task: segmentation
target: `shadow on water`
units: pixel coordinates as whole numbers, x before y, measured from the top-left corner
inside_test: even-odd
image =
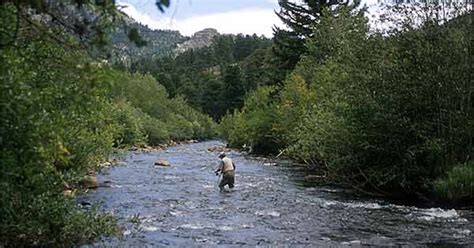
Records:
[[[282,164],[278,166],[261,159],[244,156],[236,152],[228,153],[237,165],[235,189],[227,193],[219,193],[218,180],[213,171],[217,164],[217,153],[209,152],[206,148],[223,144],[217,141],[211,141],[173,147],[156,153],[130,153],[126,158],[127,166],[115,167],[98,177],[100,181],[114,181],[111,187],[99,189],[83,196],[78,200],[98,203],[104,211],[113,212],[123,229],[123,239],[105,239],[89,246],[95,247],[114,246],[202,246],[236,246],[319,247],[323,246],[344,247],[466,247],[473,244],[474,211],[436,208],[423,208],[399,205],[378,199],[360,198],[336,188],[305,184],[303,168]],[[159,159],[165,159],[171,162],[171,167],[155,167],[153,163]]]

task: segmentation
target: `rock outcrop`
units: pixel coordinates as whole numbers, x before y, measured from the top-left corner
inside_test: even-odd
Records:
[[[95,189],[99,187],[99,182],[98,184],[97,177],[94,175],[89,175],[85,176],[82,182],[83,186],[84,187],[88,189]]]
[[[196,49],[210,46],[215,36],[219,35],[218,31],[215,29],[211,28],[207,28],[205,29],[197,32],[188,40],[180,44],[178,44],[176,49],[175,50],[176,54],[178,54],[186,51],[192,49]]]

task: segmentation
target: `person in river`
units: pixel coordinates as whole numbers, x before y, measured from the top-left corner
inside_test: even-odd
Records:
[[[219,187],[222,192],[227,184],[230,190],[234,187],[235,173],[235,165],[233,161],[229,157],[225,156],[227,155],[223,152],[219,154],[219,165],[216,171],[215,170],[216,175],[219,175],[219,171],[223,176],[221,182],[219,183]]]

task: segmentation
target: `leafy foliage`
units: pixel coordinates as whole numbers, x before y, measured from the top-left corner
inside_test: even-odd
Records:
[[[18,1],[13,1],[7,0],[1,2],[1,7],[10,9],[10,13],[15,13],[15,18],[9,19],[5,26],[16,27],[5,34],[11,37],[5,45],[12,45],[20,39],[34,39],[38,33],[46,35],[57,43],[71,47],[78,48],[89,48],[92,53],[105,48],[108,42],[108,38],[106,31],[116,20],[118,16],[118,12],[115,6],[115,1],[70,0],[66,1],[26,0]],[[69,35],[60,35],[58,31],[65,33]],[[28,28],[26,32],[21,28]],[[73,35],[76,39],[70,39]]]
[[[209,138],[214,136],[214,125],[212,120],[208,117],[198,112],[187,105],[186,101],[180,98],[169,99],[165,88],[161,85],[150,75],[131,74],[126,72],[114,71],[110,71],[110,79],[113,86],[110,91],[111,96],[118,104],[128,108],[125,119],[116,119],[124,127],[122,135],[132,141],[139,141],[143,134],[147,137],[147,143],[154,144],[158,144],[167,142],[171,139],[175,140],[198,139]],[[134,142],[128,142],[125,138],[125,144],[137,144]]]
[[[312,29],[313,35],[305,42],[306,52],[277,95],[271,99],[261,98],[261,103],[272,106],[264,114],[272,113],[272,118],[267,118],[267,122],[256,122],[250,117],[255,114],[266,116],[256,109],[244,107],[241,111],[224,118],[221,127],[223,135],[235,145],[252,144],[259,140],[265,140],[268,144],[273,143],[266,152],[273,152],[277,149],[289,156],[321,167],[326,170],[329,179],[365,192],[373,194],[401,197],[423,194],[428,195],[432,192],[432,183],[436,180],[437,192],[449,199],[457,199],[447,188],[455,189],[458,182],[461,187],[466,178],[460,177],[455,165],[462,163],[471,163],[473,155],[473,107],[472,102],[471,63],[472,57],[469,52],[472,41],[469,37],[472,13],[467,13],[449,21],[428,19],[418,26],[407,25],[402,29],[395,30],[388,36],[370,32],[363,11],[354,11],[350,6],[322,12],[321,19]],[[463,199],[472,199],[472,191],[466,197],[467,191],[464,187],[457,196]],[[244,106],[248,106],[255,98],[248,98]],[[254,133],[248,130],[268,130]],[[436,179],[448,174],[448,179]]]
[[[347,5],[350,1],[328,0],[304,0],[299,3],[287,0],[279,0],[280,10],[276,14],[287,28],[283,29],[278,27],[274,27],[274,42],[272,46],[272,51],[274,55],[273,63],[277,68],[283,72],[279,74],[278,81],[283,81],[288,73],[292,71],[300,59],[300,56],[305,53],[306,48],[304,44],[307,39],[315,35],[312,28],[315,24],[319,23],[320,19],[326,14],[330,14],[330,10],[334,7]],[[322,36],[317,39],[326,39]],[[357,0],[352,3],[358,3]]]
[[[446,199],[453,201],[467,201],[472,200],[472,195],[474,191],[474,163],[471,161],[467,163],[455,166],[449,171],[448,171],[446,176],[438,179],[434,183],[434,189],[437,196]]]
[[[275,88],[270,86],[263,86],[258,88],[247,96],[244,106],[241,111],[234,111],[234,113],[226,115],[221,121],[219,128],[220,135],[228,141],[229,145],[241,147],[243,146],[252,148],[254,152],[263,152],[271,150],[275,150],[276,143],[272,136],[273,128],[273,123],[275,115],[275,111],[271,99],[272,92],[275,92]]]
[[[107,83],[100,78],[100,69],[78,53],[69,53],[60,47],[53,45],[47,39],[42,42],[33,42],[20,51],[15,49],[2,49],[1,54],[2,71],[1,76],[1,137],[0,141],[2,168],[1,180],[2,184],[1,196],[2,206],[0,211],[2,232],[0,243],[7,246],[52,245],[61,244],[67,246],[77,242],[89,241],[96,237],[98,228],[105,234],[116,233],[113,218],[79,210],[74,200],[62,196],[64,182],[78,183],[82,175],[107,154],[112,147],[114,134],[114,123],[110,122],[110,112],[111,106],[106,99],[104,90]],[[86,222],[91,225],[85,227],[81,226]]]
[[[26,11],[24,6],[36,8],[25,3],[7,1],[0,4],[0,35],[7,40],[0,48],[0,110],[0,160],[2,164],[0,199],[2,207],[0,211],[0,246],[13,247],[43,246],[48,247],[68,247],[87,242],[92,242],[102,235],[118,235],[119,231],[113,216],[94,210],[81,209],[74,198],[64,195],[65,188],[80,189],[85,176],[94,172],[98,163],[106,159],[114,146],[168,142],[172,139],[208,138],[213,135],[214,122],[209,117],[194,110],[181,98],[169,98],[165,89],[153,77],[114,70],[103,61],[97,61],[89,56],[90,50],[78,49],[81,42],[75,34],[70,34],[62,28],[40,19],[19,20]]]
[[[261,60],[266,58],[267,54],[265,50],[269,47],[270,40],[258,36],[240,35],[235,36],[227,35],[220,35],[215,37],[210,47],[188,50],[174,57],[141,59],[132,65],[132,69],[144,73],[149,73],[164,85],[171,96],[181,95],[194,107],[210,115],[217,120],[227,112],[243,106],[243,100],[246,93],[251,91],[259,85],[271,84],[271,79],[266,71],[267,63]]]
[[[266,56],[265,49],[269,47],[270,40],[254,35],[239,35],[235,36],[229,35],[217,35],[210,46],[198,49],[190,49],[174,57],[170,57],[139,60],[132,65],[132,69],[144,73],[149,73],[162,83],[171,96],[181,95],[188,101],[190,105],[210,115],[216,120],[223,116],[226,112],[243,106],[243,100],[246,93],[254,89],[259,85],[270,84],[270,77],[265,73],[267,64],[260,60]],[[255,61],[258,57],[259,61]]]

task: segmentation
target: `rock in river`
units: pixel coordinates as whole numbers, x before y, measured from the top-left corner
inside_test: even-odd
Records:
[[[210,152],[228,152],[232,151],[228,148],[224,146],[211,146],[210,148],[209,146],[207,150]]]
[[[154,163],[154,165],[161,166],[170,166],[170,162],[166,160],[162,159],[160,159],[160,160]]]

